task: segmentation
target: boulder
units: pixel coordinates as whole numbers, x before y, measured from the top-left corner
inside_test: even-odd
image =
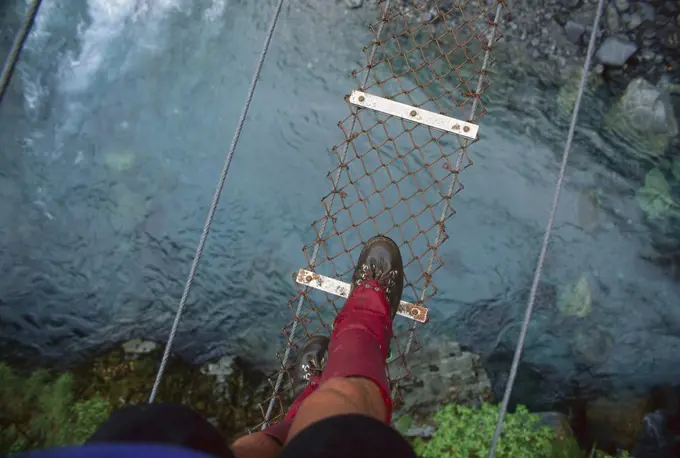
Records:
[[[616,37],[607,37],[596,53],[597,59],[605,65],[613,67],[622,67],[626,62],[638,49],[637,45],[634,43],[624,39]]]
[[[402,413],[414,414],[422,414],[435,410],[440,405],[454,402],[460,404],[473,404],[483,400],[491,400],[491,382],[481,362],[479,355],[462,350],[458,343],[450,341],[443,341],[427,350],[423,349],[411,363],[412,377],[402,383],[402,398],[399,409]]]
[[[631,81],[620,99],[605,116],[605,128],[613,133],[619,138],[633,145],[632,151],[637,155],[644,157],[659,156],[664,152],[669,141],[678,134],[677,121],[669,97],[661,86],[656,86],[642,78],[637,78]]]
[[[652,407],[649,396],[638,397],[598,398],[586,406],[586,416],[588,429],[599,448],[620,448],[631,449],[643,434],[643,419]]]
[[[581,24],[575,21],[568,20],[564,27],[564,31],[567,39],[573,43],[579,43],[581,38],[585,31],[585,27]]]

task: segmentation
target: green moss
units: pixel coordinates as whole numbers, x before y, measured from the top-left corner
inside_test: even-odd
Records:
[[[4,364],[0,364],[0,452],[16,452],[31,449],[83,443],[113,410],[127,405],[147,402],[161,355],[161,349],[142,355],[129,355],[119,347],[105,353],[86,364],[58,374],[39,369],[29,375],[20,375]],[[214,376],[203,373],[200,367],[171,356],[157,398],[157,402],[170,402],[188,405],[215,424],[228,440],[241,436],[247,428],[259,423],[263,418],[256,401],[264,398],[268,387],[263,374],[252,369],[237,359],[232,366],[233,372],[221,381]]]
[[[2,414],[0,425],[0,448],[11,453],[35,448],[59,446],[82,443],[91,435],[94,430],[110,413],[111,405],[103,399],[96,395],[86,401],[74,401],[74,382],[71,373],[66,373],[53,377],[45,370],[39,370],[27,377],[20,376],[6,365],[0,363],[0,410]]]

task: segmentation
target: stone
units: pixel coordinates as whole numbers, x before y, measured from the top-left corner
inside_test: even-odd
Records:
[[[615,37],[607,37],[596,53],[597,59],[605,65],[612,67],[622,67],[626,62],[638,49],[637,45],[627,40]]]
[[[627,26],[629,30],[633,30],[637,28],[641,25],[643,20],[641,15],[639,13],[635,12],[630,15],[630,18],[628,22],[627,21]]]
[[[640,2],[637,6],[638,11],[642,17],[643,20],[654,20],[656,14],[654,6],[648,3]]]
[[[567,39],[573,43],[579,43],[581,38],[585,31],[585,27],[581,24],[575,21],[569,20],[564,27],[564,31]]]
[[[126,342],[122,345],[123,350],[126,354],[133,355],[140,355],[150,353],[158,348],[158,344],[154,342],[150,341],[145,341],[141,339],[133,339],[133,340]]]
[[[615,33],[619,31],[621,24],[619,14],[615,7],[609,6],[606,11],[606,23],[609,31]]]
[[[619,102],[620,108],[637,128],[649,133],[663,133],[673,136],[677,135],[677,124],[672,106],[667,95],[659,88],[642,78],[636,78],[629,84]]]
[[[629,0],[615,0],[615,4],[617,9],[621,12],[627,11],[629,9],[630,5]]]
[[[360,8],[363,4],[363,0],[344,0],[345,5],[350,9],[355,9]]]

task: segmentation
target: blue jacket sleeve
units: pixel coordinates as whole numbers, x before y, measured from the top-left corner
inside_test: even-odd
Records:
[[[185,448],[173,446],[148,444],[95,444],[75,447],[68,447],[36,451],[18,455],[14,455],[18,458],[143,458],[216,458],[211,455]]]

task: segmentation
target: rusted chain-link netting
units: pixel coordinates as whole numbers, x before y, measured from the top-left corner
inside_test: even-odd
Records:
[[[436,251],[448,238],[445,222],[453,214],[452,197],[463,188],[459,174],[472,163],[466,148],[475,141],[400,118],[350,104],[347,98],[350,114],[338,124],[344,136],[344,142],[333,148],[339,163],[327,174],[332,183],[331,192],[322,198],[323,216],[312,224],[317,238],[303,249],[309,271],[349,283],[363,243],[376,234],[386,234],[400,245],[405,265],[404,300],[424,307],[438,291],[432,277],[443,264]],[[374,39],[364,50],[367,64],[354,72],[358,89],[364,92],[476,124],[486,112],[481,96],[489,87],[486,72],[490,48],[500,37],[497,27],[503,9],[500,3],[477,0],[443,0],[396,4],[383,0],[381,4],[381,20],[370,28]],[[291,400],[291,370],[296,351],[311,335],[329,335],[333,319],[342,306],[345,299],[298,284],[298,294],[290,300],[291,321],[282,329],[288,345],[278,354],[282,369],[271,379],[272,395],[261,404],[264,425],[282,419]],[[410,375],[408,356],[418,348],[415,335],[420,322],[397,316],[388,369],[389,377],[398,400],[398,383]]]

